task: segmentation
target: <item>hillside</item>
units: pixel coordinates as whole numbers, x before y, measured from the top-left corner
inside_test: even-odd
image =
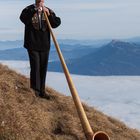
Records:
[[[52,96],[51,100],[47,100],[35,97],[33,91],[29,87],[29,79],[22,75],[18,74],[10,69],[6,66],[0,65],[0,140],[85,140],[82,128],[73,102],[71,97],[65,96],[59,93],[51,88],[47,87],[46,89]],[[127,126],[117,120],[103,114],[92,107],[86,106],[88,105],[83,104],[87,115],[91,125],[94,131],[102,130],[108,133],[112,140],[139,140],[140,136],[140,132],[136,130],[128,128]]]

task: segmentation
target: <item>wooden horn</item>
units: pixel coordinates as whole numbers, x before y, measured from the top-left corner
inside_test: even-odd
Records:
[[[87,139],[88,140],[110,140],[109,136],[104,132],[103,131],[99,131],[95,133],[93,132],[86,115],[84,109],[80,100],[80,98],[76,89],[73,82],[68,69],[67,67],[63,56],[58,43],[56,39],[52,30],[51,25],[49,21],[48,17],[45,11],[44,12],[45,18],[48,26],[54,43],[58,54],[64,71],[68,84],[70,90],[76,107],[79,117],[81,121],[82,126],[86,137]]]

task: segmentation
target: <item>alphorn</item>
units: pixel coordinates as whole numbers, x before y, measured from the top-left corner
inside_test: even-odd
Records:
[[[67,78],[68,85],[72,95],[76,108],[77,111],[82,125],[82,127],[84,131],[85,135],[87,139],[88,140],[110,140],[110,139],[107,133],[103,131],[99,131],[95,133],[93,131],[90,125],[85,112],[81,102],[80,99],[80,98],[73,82],[68,69],[67,67],[63,56],[58,43],[52,30],[51,25],[49,21],[48,16],[45,11],[43,11],[45,16],[45,19],[46,21],[51,35],[54,43],[60,60],[63,68],[63,70],[65,74],[66,80]]]

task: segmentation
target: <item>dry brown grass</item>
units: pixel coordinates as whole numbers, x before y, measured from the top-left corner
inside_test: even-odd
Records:
[[[35,97],[33,91],[29,87],[29,79],[22,75],[18,74],[7,67],[0,64],[0,140],[85,140],[85,138],[74,104],[71,97],[67,97],[48,87],[45,89],[55,98],[51,100],[47,100]],[[102,130],[108,133],[112,140],[140,140],[140,132],[129,128],[122,123],[96,110],[92,107],[88,107],[87,105],[83,104],[85,110],[91,125],[94,131]]]

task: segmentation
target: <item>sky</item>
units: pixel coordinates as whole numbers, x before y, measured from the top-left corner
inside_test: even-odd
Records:
[[[140,36],[140,0],[68,0],[45,0],[45,5],[51,8],[55,12],[57,16],[61,17],[62,24],[57,29],[53,29],[55,34],[58,39],[93,39],[91,40],[98,39],[102,39],[111,38],[115,39],[124,38],[128,38]],[[7,1],[0,0],[0,16],[1,20],[0,25],[0,40],[20,40],[24,38],[24,24],[20,23],[19,17],[22,9],[31,4],[34,3],[34,0],[5,0]]]

